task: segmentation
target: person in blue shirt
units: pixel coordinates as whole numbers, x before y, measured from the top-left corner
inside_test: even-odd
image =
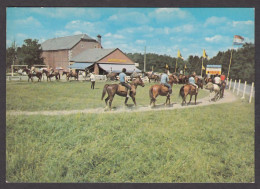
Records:
[[[167,87],[168,87],[169,91],[170,96],[172,94],[172,90],[171,85],[167,82],[169,82],[169,78],[167,74],[168,72],[167,68],[163,74],[162,74],[161,78],[161,82],[160,83]]]
[[[190,77],[189,80],[189,84],[190,84],[196,87],[196,94],[198,91],[198,87],[195,83],[195,76],[196,76],[194,72]]]
[[[121,73],[119,75],[120,84],[123,86],[125,86],[127,91],[127,97],[131,96],[130,95],[130,92],[131,88],[127,83],[126,73],[126,69],[124,68],[123,68]]]

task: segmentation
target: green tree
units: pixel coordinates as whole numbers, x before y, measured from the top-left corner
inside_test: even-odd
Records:
[[[16,64],[17,58],[17,47],[15,43],[15,41],[13,41],[11,47],[7,48],[6,53],[6,66],[7,70],[10,70],[11,69],[11,65],[12,65]]]
[[[43,58],[41,57],[42,51],[41,46],[38,42],[38,40],[34,39],[35,40],[30,39],[26,39],[25,41],[24,39],[24,43],[22,46],[17,48],[17,56],[18,54],[20,64],[24,64],[29,66],[30,67],[35,64],[44,64]]]

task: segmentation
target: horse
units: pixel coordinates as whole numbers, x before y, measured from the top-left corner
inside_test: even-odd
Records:
[[[142,73],[139,73],[133,72],[130,76],[131,81],[135,80],[134,79],[142,76]]]
[[[213,82],[208,82],[205,87],[205,89],[210,90],[209,101],[211,101],[211,96],[212,92],[215,92],[214,101],[215,101],[220,98],[220,87],[216,84],[211,83]]]
[[[151,74],[147,72],[146,71],[145,76],[147,76],[149,80],[149,84],[150,82],[150,80],[152,79],[155,81],[153,82],[158,82],[160,80],[160,76],[155,74]]]
[[[37,77],[38,78],[38,82],[40,82],[42,77],[42,73],[40,72],[32,73],[29,69],[25,68],[21,71],[23,72],[27,72],[26,73],[28,76],[28,83],[31,78],[32,83],[33,81],[33,77]]]
[[[51,74],[48,70],[44,69],[43,68],[43,73],[45,73],[47,78],[47,82],[49,79],[51,82],[51,78],[55,76],[56,80],[60,79],[60,74],[57,72],[53,72],[52,70]]]
[[[220,98],[223,98],[224,96],[224,91],[226,87],[226,82],[224,81],[221,82],[220,93]]]
[[[195,104],[196,106],[196,101],[198,93],[198,90],[196,93],[196,88],[195,86],[190,84],[185,84],[187,85],[182,86],[180,90],[179,95],[180,96],[182,97],[182,105],[183,107],[183,103],[187,104],[186,102],[186,98],[189,93],[190,97],[190,100],[188,104],[190,104],[191,100],[193,95],[195,95]],[[203,80],[195,77],[195,83],[199,86],[197,87],[203,89]],[[196,81],[197,79],[197,83]]]
[[[184,75],[180,74],[178,78],[179,80],[179,84],[186,84],[188,81],[188,77]]]
[[[117,80],[117,75],[119,74],[115,73],[111,72],[110,74],[109,72],[106,76],[108,80],[112,81]]]
[[[123,97],[127,97],[125,99],[125,105],[127,105],[128,98],[127,96],[126,87],[123,86],[119,84],[106,84],[103,89],[101,101],[104,97],[107,92],[108,96],[105,100],[106,106],[109,99],[109,108],[111,111],[111,107],[113,99],[115,95],[116,94]],[[138,78],[131,82],[130,85],[131,87],[130,96],[132,99],[136,107],[136,101],[135,99],[137,86],[139,85],[143,87],[144,87],[144,84],[141,78],[142,77],[138,77]]]
[[[68,82],[70,77],[74,77],[74,80],[78,80],[78,72],[75,73],[71,72],[63,71],[62,75],[66,75],[67,80]]]
[[[213,82],[213,79],[211,78],[205,78],[204,80],[206,84],[210,82]]]
[[[166,100],[165,105],[166,105],[168,101],[170,105],[170,96],[168,87],[167,87],[162,84],[157,84],[152,86],[151,86],[149,90],[150,102],[150,107],[153,103],[153,106],[155,106],[156,97],[159,95],[162,96],[166,96]],[[173,75],[170,75],[169,77],[169,81],[168,83],[172,86],[175,80]]]

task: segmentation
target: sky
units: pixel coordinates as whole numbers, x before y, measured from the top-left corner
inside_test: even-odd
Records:
[[[118,48],[127,53],[144,53],[144,48],[146,45],[146,52],[172,56],[176,57],[179,49],[185,60],[191,55],[201,56],[204,48],[209,58],[216,56],[219,51],[225,51],[232,48],[233,36],[238,35],[243,36],[246,42],[254,43],[255,39],[255,8],[46,8],[36,8],[32,7],[28,8],[21,8],[11,7],[7,8],[6,23],[6,46],[9,48],[14,40],[20,47],[24,40],[29,38],[39,40],[40,43],[48,39],[79,34],[83,33],[95,39],[99,33],[102,37],[102,44],[103,48]]]

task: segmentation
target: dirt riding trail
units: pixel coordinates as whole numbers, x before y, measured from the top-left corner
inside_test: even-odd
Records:
[[[221,99],[215,102],[213,101],[209,102],[209,98],[208,96],[204,98],[200,99],[197,99],[197,105],[194,104],[194,96],[193,98],[190,105],[186,105],[182,106],[181,103],[181,97],[180,99],[177,103],[175,102],[168,106],[166,106],[162,104],[157,104],[155,108],[152,108],[148,106],[139,106],[130,108],[128,107],[121,107],[114,109],[116,110],[108,111],[103,107],[101,108],[88,109],[78,110],[67,110],[47,111],[36,111],[32,112],[26,111],[7,111],[6,114],[11,115],[46,115],[50,116],[63,115],[68,115],[81,113],[85,114],[90,113],[98,114],[103,113],[111,113],[132,112],[140,112],[153,111],[174,110],[174,109],[191,108],[205,106],[211,105],[213,104],[230,103],[236,101],[238,98],[230,91],[225,91],[225,93],[224,98]],[[186,99],[187,103],[189,100],[189,95]]]

